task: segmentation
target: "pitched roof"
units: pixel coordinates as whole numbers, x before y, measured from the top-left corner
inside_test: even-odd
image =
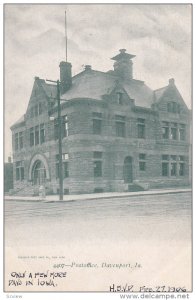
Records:
[[[21,115],[23,116],[19,118],[10,128],[12,129],[13,128],[18,126],[16,125],[19,125],[25,121],[25,115]]]
[[[160,99],[163,95],[166,90],[167,90],[168,86],[167,86],[160,88],[154,91],[155,96],[155,100],[157,101],[161,100]]]
[[[49,84],[43,80],[40,81],[40,82],[47,96],[50,97],[55,98],[57,95],[57,89],[56,85],[53,84]]]
[[[92,70],[87,70],[89,71],[84,71],[75,76],[72,80],[72,85],[70,89],[66,93],[61,96],[62,99],[70,100],[76,98],[89,98],[98,100],[102,100],[102,96],[106,94],[110,94],[116,85],[118,77],[112,73],[106,73],[98,71]],[[146,86],[144,82],[132,79],[125,82],[121,82],[121,86],[123,87],[131,99],[135,99],[135,104],[139,106],[150,107],[153,102],[153,92],[150,88]]]
[[[69,100],[75,98],[91,98],[99,100],[103,99],[102,98],[101,96],[105,94],[109,94],[112,90],[114,88],[115,84],[116,77],[107,74],[107,73],[91,70],[87,71],[84,71],[73,77],[72,81],[72,85],[70,89],[63,95],[60,98]]]

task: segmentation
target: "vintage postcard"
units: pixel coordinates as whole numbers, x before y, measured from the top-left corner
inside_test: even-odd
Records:
[[[165,293],[181,293],[185,296],[192,292],[192,4],[4,4],[4,76],[5,80],[4,165],[4,292],[102,292],[126,294]]]

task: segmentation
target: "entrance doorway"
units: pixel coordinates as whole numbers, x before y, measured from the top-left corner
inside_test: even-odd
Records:
[[[124,182],[127,183],[131,183],[133,181],[132,170],[132,158],[131,156],[127,156],[124,161],[123,171],[124,177]]]
[[[44,185],[46,180],[46,170],[44,165],[42,161],[41,160],[37,160],[37,162],[36,160],[32,169],[32,175],[33,185]]]

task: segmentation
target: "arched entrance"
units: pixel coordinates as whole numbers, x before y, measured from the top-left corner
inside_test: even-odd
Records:
[[[32,158],[29,165],[28,177],[29,181],[31,181],[33,185],[43,185],[45,182],[50,180],[50,175],[48,163],[46,158],[43,154],[37,153]]]
[[[36,160],[33,166],[32,171],[32,179],[33,185],[44,185],[46,180],[46,170],[44,165],[42,161],[40,160]]]
[[[127,183],[131,183],[133,181],[132,166],[132,158],[131,156],[127,156],[124,161],[123,171],[124,177],[124,182]]]

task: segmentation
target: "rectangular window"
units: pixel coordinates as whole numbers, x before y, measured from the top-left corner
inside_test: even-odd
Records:
[[[177,103],[176,102],[172,102],[173,106],[173,113],[177,113]]]
[[[146,154],[140,153],[139,156],[139,170],[141,171],[145,171],[146,169],[146,160],[145,162],[146,158]]]
[[[40,142],[41,144],[45,142],[45,128],[44,124],[40,124]]]
[[[180,124],[179,133],[179,140],[180,140],[184,141],[185,139],[185,125],[184,124]]]
[[[21,180],[24,180],[24,167],[21,167]]]
[[[177,161],[177,156],[175,155],[171,155],[170,157],[171,163],[171,167],[170,168],[171,172],[171,176],[176,176],[177,174],[177,164],[176,159]]]
[[[145,125],[141,124],[138,124],[138,138],[145,138]]]
[[[181,155],[180,154],[179,159],[180,161],[184,161],[185,159],[185,157]]]
[[[20,180],[20,169],[18,168],[16,168],[16,179],[17,181]]]
[[[137,120],[138,125],[137,123],[138,133],[138,138],[145,138],[145,119],[139,118]]]
[[[34,128],[32,128],[34,127],[30,128],[30,146],[34,146]]]
[[[68,130],[68,117],[69,116],[65,115],[61,117],[62,123],[62,137],[67,137],[69,133]]]
[[[168,176],[168,175],[169,171],[168,173],[169,167],[169,163],[163,162],[162,165],[162,176]]]
[[[93,134],[101,134],[102,130],[102,120],[100,119],[93,119]]]
[[[116,124],[116,136],[121,137],[125,137],[125,116],[117,115],[115,116]]]
[[[180,155],[179,158],[179,162],[180,160],[179,165],[179,176],[184,176],[185,174],[185,165],[184,160],[185,162],[185,156]]]
[[[183,163],[179,163],[179,176],[184,176],[185,174],[185,164]]]
[[[39,103],[38,108],[39,115],[41,115],[43,110],[42,109],[42,103]]]
[[[146,162],[142,161],[139,161],[139,170],[141,171],[145,171],[146,169]]]
[[[38,105],[35,105],[34,110],[34,115],[37,116],[38,116]]]
[[[162,135],[163,139],[169,139],[169,128],[165,127],[162,127]]]
[[[98,112],[93,112],[93,134],[101,134],[102,132],[102,113]]]
[[[162,138],[165,139],[169,139],[169,123],[167,122],[162,122]]]
[[[177,164],[172,162],[171,165],[171,176],[176,176],[177,174],[176,175],[177,171],[176,173],[177,168]]]
[[[102,161],[94,161],[94,177],[101,177],[102,175]]]
[[[22,161],[17,161],[16,164],[16,179],[17,181],[21,181],[24,180],[24,162]]]
[[[19,148],[19,134],[17,133],[15,133],[15,150],[17,151]]]
[[[180,155],[179,156],[175,155],[162,155],[162,160],[164,160],[164,162],[162,162],[162,175],[165,176],[184,176],[185,164],[184,160],[185,158],[184,156]]]
[[[21,150],[23,147],[23,132],[20,132],[19,135],[19,144]]]
[[[123,94],[124,93],[120,92],[115,93],[117,94],[117,103],[120,105],[124,104],[123,103]]]
[[[180,105],[175,102],[168,102],[167,105],[167,111],[173,113],[180,113]]]
[[[175,128],[171,128],[171,139],[173,140],[177,140],[177,129]]]
[[[68,161],[64,161],[63,164],[63,172],[64,178],[70,177],[69,176],[69,165]]]
[[[171,139],[173,140],[177,140],[177,124],[176,123],[172,123],[171,126]]]
[[[172,106],[171,102],[168,102],[167,105],[167,110],[168,112],[172,112]]]
[[[36,126],[35,129],[35,145],[38,145],[39,143],[39,126]]]
[[[121,137],[125,137],[125,122],[121,122],[117,121],[116,124],[116,136]]]
[[[33,118],[34,116],[34,107],[31,107],[30,112],[30,117]]]

